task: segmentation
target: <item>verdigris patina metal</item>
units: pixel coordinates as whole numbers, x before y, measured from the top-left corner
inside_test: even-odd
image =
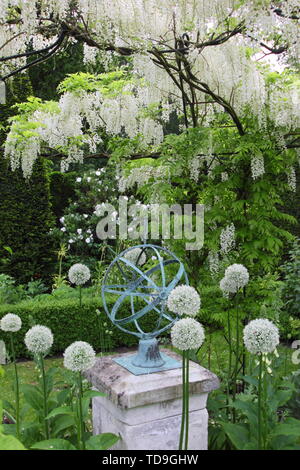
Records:
[[[166,304],[169,293],[180,283],[188,284],[188,279],[182,262],[170,251],[163,247],[145,243],[126,249],[115,258],[107,270],[103,280],[102,289],[103,306],[112,323],[122,330],[139,338],[139,344],[138,353],[114,359],[120,365],[137,375],[172,369],[181,367],[181,363],[164,353],[160,353],[156,337],[173,326],[178,317],[167,310]],[[132,313],[128,316],[128,301]],[[113,307],[109,308],[112,303],[112,296],[114,300]]]

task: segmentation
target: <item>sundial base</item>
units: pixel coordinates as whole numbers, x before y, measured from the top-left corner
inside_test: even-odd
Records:
[[[121,357],[113,358],[113,361],[126,369],[130,372],[135,375],[143,375],[175,369],[181,368],[182,366],[181,362],[180,362],[164,353],[160,353],[161,358],[164,362],[163,365],[155,367],[145,367],[135,366],[132,362],[137,355],[138,354],[133,354],[126,356]]]

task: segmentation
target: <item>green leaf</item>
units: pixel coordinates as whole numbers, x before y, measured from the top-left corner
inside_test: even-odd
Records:
[[[236,448],[236,449],[240,450],[244,449],[247,444],[248,444],[249,438],[249,433],[246,427],[242,425],[240,425],[229,423],[225,423],[223,422],[219,424],[221,424],[226,434],[232,443]]]
[[[41,441],[36,443],[31,446],[31,449],[50,450],[76,450],[75,446],[74,446],[69,442],[67,440],[61,439],[49,439],[51,440],[47,440]]]
[[[109,449],[120,439],[117,435],[110,433],[105,433],[97,435],[91,437],[87,442],[86,440],[86,449],[89,450],[105,450]]]
[[[96,397],[102,397],[106,396],[106,394],[98,391],[89,390],[91,391],[87,391],[83,394],[83,398],[85,399],[88,398],[90,399]]]
[[[47,419],[49,419],[59,415],[71,415],[75,416],[75,414],[71,407],[67,406],[63,406],[54,409],[50,412],[46,418]]]
[[[44,409],[43,408],[43,397],[40,391],[36,386],[30,385],[23,385],[22,384],[21,389],[24,395],[24,397],[27,403],[35,410],[39,412]]]
[[[75,417],[71,415],[61,415],[57,416],[52,424],[52,432],[54,436],[56,436],[62,431],[75,425]]]
[[[26,450],[22,443],[12,435],[6,435],[0,434],[0,451],[3,450]]]
[[[300,439],[300,420],[298,420],[294,418],[287,418],[284,423],[280,423],[277,425],[272,433],[273,436],[283,435],[290,436],[298,436]]]

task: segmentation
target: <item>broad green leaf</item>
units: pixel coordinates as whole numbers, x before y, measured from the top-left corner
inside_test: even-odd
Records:
[[[75,446],[74,446],[69,442],[67,440],[61,439],[49,439],[51,440],[47,440],[41,441],[36,443],[31,446],[31,449],[50,450],[76,450]]]
[[[71,407],[67,406],[64,406],[53,409],[46,418],[47,419],[60,415],[72,415],[74,416],[75,414]]]
[[[290,436],[299,436],[299,440],[300,438],[300,420],[298,420],[294,418],[288,418],[283,422],[285,423],[280,423],[277,425],[272,433],[273,436],[283,435]]]
[[[53,435],[53,436],[57,436],[60,432],[69,428],[72,426],[75,426],[75,417],[71,415],[60,415],[56,417],[55,417],[54,421],[51,426],[51,431]]]
[[[97,435],[90,437],[90,438],[86,443],[86,449],[89,450],[105,450],[109,449],[120,439],[117,435],[110,433],[105,433]]]
[[[0,451],[3,450],[26,450],[22,443],[12,435],[6,435],[0,434]]]
[[[221,424],[226,434],[232,443],[236,448],[236,449],[240,450],[244,449],[247,444],[248,444],[249,438],[249,433],[246,427],[242,425],[239,425],[231,423],[225,423],[223,422],[219,424]]]
[[[83,394],[83,398],[91,398],[89,399],[96,397],[102,397],[106,396],[106,394],[98,391],[89,390],[91,391],[87,391]]]
[[[34,409],[39,412],[43,409],[43,397],[41,393],[37,387],[32,385],[22,385],[21,389],[24,395],[24,397],[27,403]]]

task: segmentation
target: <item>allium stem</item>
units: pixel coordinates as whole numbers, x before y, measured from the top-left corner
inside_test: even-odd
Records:
[[[78,443],[79,447],[81,450],[85,450],[84,429],[83,415],[82,404],[83,389],[82,384],[82,377],[81,372],[78,372],[78,382],[79,388],[78,393],[78,407],[79,415],[78,436]]]
[[[230,310],[228,310],[227,315],[228,332],[229,352],[228,374],[227,375],[227,405],[229,405],[230,389],[231,378],[232,360],[232,347],[231,340],[232,342],[231,331],[230,312]],[[229,416],[229,409],[228,407],[228,413],[227,413]]]
[[[261,401],[262,397],[262,371],[263,365],[262,354],[260,354],[259,359],[259,371],[258,392],[258,450],[262,450],[262,405]]]
[[[179,450],[182,450],[183,448],[184,431],[185,425],[185,408],[186,404],[185,399],[185,388],[186,370],[185,372],[186,366],[186,355],[185,351],[183,351],[182,356],[182,413],[181,426],[180,433]]]
[[[39,357],[39,361],[42,374],[43,394],[44,415],[44,419],[45,435],[46,439],[50,438],[49,428],[49,424],[47,419],[46,418],[48,414],[47,396],[46,381],[45,371],[44,364],[44,359],[42,354],[40,354]]]
[[[79,286],[79,306],[82,307],[82,288],[83,287]]]
[[[188,448],[189,425],[189,350],[187,350],[186,353],[186,368],[185,391],[185,450],[189,449]]]
[[[11,347],[11,351],[13,359],[14,364],[15,380],[15,390],[16,410],[16,436],[19,441],[20,439],[20,402],[19,383],[18,370],[17,368],[15,350],[14,346],[13,333],[10,334]]]

